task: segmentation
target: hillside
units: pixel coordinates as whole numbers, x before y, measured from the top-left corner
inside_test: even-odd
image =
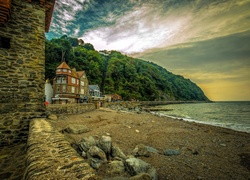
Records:
[[[99,52],[95,50],[92,44],[86,43],[78,46],[78,40],[74,38],[71,38],[64,36],[58,39],[46,40],[45,51],[46,52],[45,73],[45,78],[53,79],[55,75],[55,69],[64,59],[71,68],[76,68],[76,70],[85,70],[90,84],[98,84],[103,94],[109,94],[116,93],[121,95],[125,101],[133,99],[140,100],[188,100],[207,101],[208,99],[197,85],[188,79],[186,79],[182,76],[173,74],[157,64],[126,56],[119,52],[115,51],[101,51]]]

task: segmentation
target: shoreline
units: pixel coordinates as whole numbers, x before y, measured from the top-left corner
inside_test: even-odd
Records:
[[[206,122],[193,119],[184,118],[172,116],[161,113],[159,113],[151,111],[152,112],[148,112],[150,113],[157,116],[161,117],[165,117],[170,118],[176,120],[188,122],[194,123],[207,125],[210,126],[224,128],[230,130],[232,130],[238,132],[242,132],[250,134],[250,132],[238,129],[236,129],[224,126],[221,126],[217,124],[207,123]],[[222,122],[221,124],[223,124]]]
[[[163,153],[150,153],[150,157],[138,157],[155,167],[158,173],[159,179],[232,179],[248,179],[250,176],[250,167],[248,162],[250,162],[250,133],[235,131],[230,129],[193,122],[188,122],[183,120],[179,120],[167,117],[160,117],[150,113],[142,113],[122,111],[118,111],[107,108],[101,108],[94,111],[76,115],[61,115],[54,124],[55,129],[60,131],[65,128],[70,124],[79,124],[84,125],[90,129],[90,131],[82,134],[71,134],[65,133],[65,138],[73,144],[78,142],[81,138],[90,136],[99,137],[108,134],[112,137],[112,142],[118,146],[126,155],[130,154],[139,143],[153,148],[161,152],[170,149],[180,152],[180,154],[175,156],[164,156]],[[102,177],[106,177],[103,171]]]

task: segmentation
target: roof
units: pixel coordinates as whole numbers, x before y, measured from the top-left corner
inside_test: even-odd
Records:
[[[48,32],[49,30],[50,25],[53,11],[55,2],[57,0],[39,0],[40,7],[44,7],[44,5],[46,10],[45,25],[45,31]],[[11,15],[11,4],[12,0],[1,0],[0,3],[0,24],[4,24],[10,19]],[[33,1],[31,0],[26,0],[31,3]]]
[[[58,69],[70,69],[70,68],[67,64],[66,62],[62,62],[57,68]]]
[[[99,86],[97,85],[89,85],[89,89],[95,90],[99,90]]]
[[[80,77],[82,77],[85,73],[85,71],[76,71],[77,75]]]
[[[79,78],[79,77],[76,71],[72,70],[71,75],[72,77]]]

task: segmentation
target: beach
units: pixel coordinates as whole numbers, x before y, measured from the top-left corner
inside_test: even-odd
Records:
[[[99,137],[105,135],[109,135],[112,139],[112,143],[118,146],[123,151],[125,155],[130,155],[138,144],[142,144],[158,151],[158,153],[154,152],[150,152],[149,157],[141,156],[139,158],[156,168],[159,179],[249,179],[250,175],[250,134],[213,126],[169,118],[157,116],[149,113],[137,113],[122,111],[117,111],[106,108],[101,108],[96,110],[77,115],[64,115],[58,116],[58,120],[53,122],[55,129],[61,131],[66,128],[69,124],[78,124],[85,125],[90,131],[80,134],[64,133],[66,139],[73,144],[79,142],[81,138],[90,136]],[[174,155],[168,156],[162,153],[167,150],[172,150],[179,153]],[[99,173],[104,179],[106,176],[105,171]]]

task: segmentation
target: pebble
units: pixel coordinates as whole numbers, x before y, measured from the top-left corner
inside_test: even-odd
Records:
[[[136,129],[135,131],[138,133],[139,133],[139,130]]]
[[[220,144],[220,146],[226,147],[226,144],[222,144],[224,143]]]

